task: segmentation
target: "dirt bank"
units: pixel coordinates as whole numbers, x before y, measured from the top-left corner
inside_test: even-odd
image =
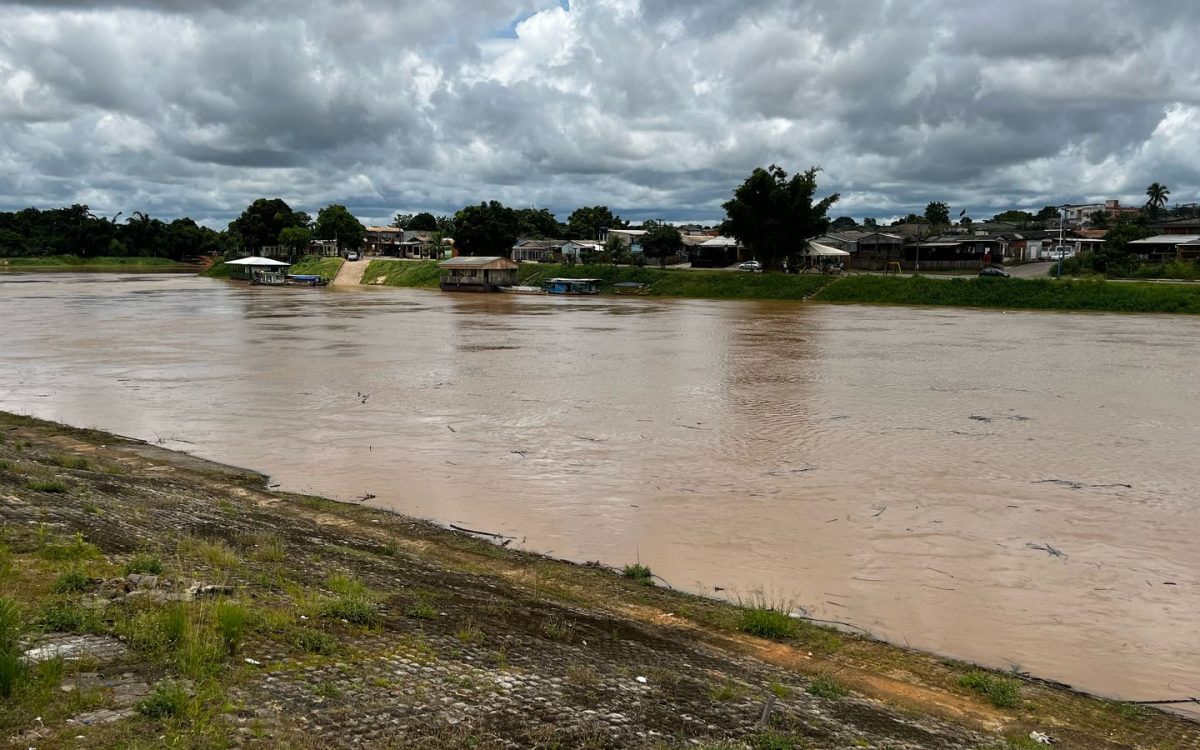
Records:
[[[1172,716],[1086,697],[1029,680],[975,673],[970,688],[960,682],[968,667],[883,644],[644,585],[609,571],[509,551],[495,544],[385,512],[266,490],[261,476],[114,436],[0,414],[0,595],[21,608],[21,635],[8,638],[24,656],[11,697],[0,700],[0,733],[19,747],[400,747],[614,747],[997,748],[1030,746],[1029,731],[1046,731],[1065,748],[1200,748],[1200,727]],[[0,691],[4,686],[4,616],[0,606]],[[744,633],[747,625],[780,635],[773,641]],[[775,702],[766,727],[759,722],[769,699]]]

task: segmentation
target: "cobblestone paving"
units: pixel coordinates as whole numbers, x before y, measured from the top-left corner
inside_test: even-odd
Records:
[[[361,519],[351,524],[320,501],[280,501],[254,489],[255,477],[190,460],[164,471],[152,448],[125,447],[127,466],[119,472],[73,471],[71,480],[87,492],[39,493],[0,472],[0,520],[18,545],[38,528],[66,536],[80,532],[114,562],[140,551],[161,550],[165,560],[185,538],[220,542],[239,556],[239,563],[223,567],[193,559],[185,576],[169,569],[160,576],[97,584],[80,598],[155,596],[186,602],[212,582],[219,590],[266,604],[284,598],[281,579],[329,597],[329,574],[350,573],[376,594],[380,622],[366,628],[315,616],[304,624],[335,637],[341,646],[330,656],[303,654],[268,633],[252,636],[238,651],[223,721],[230,723],[230,744],[237,746],[354,747],[684,747],[729,742],[751,747],[958,749],[992,747],[995,738],[955,723],[895,708],[855,694],[836,699],[809,695],[809,678],[705,643],[673,629],[654,626],[511,583],[496,575],[437,566],[418,555],[420,544],[395,544],[413,521],[363,510]],[[131,709],[160,675],[130,664],[138,656],[112,637],[51,635],[29,645],[39,657],[90,658],[89,670],[72,678],[75,684],[106,691],[105,706],[70,718],[77,725],[140,720]],[[769,696],[775,697],[768,727],[793,744],[765,745],[761,718]],[[1200,748],[1194,729],[1181,723],[1173,748]],[[255,561],[265,537],[280,547],[272,562]],[[413,614],[418,602],[430,610]]]

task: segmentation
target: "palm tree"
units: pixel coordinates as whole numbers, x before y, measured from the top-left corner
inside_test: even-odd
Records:
[[[1153,182],[1146,190],[1146,194],[1148,197],[1147,206],[1152,214],[1158,212],[1166,203],[1170,194],[1168,187],[1157,182]]]

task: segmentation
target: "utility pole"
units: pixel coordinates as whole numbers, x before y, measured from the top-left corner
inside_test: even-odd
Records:
[[[1063,258],[1065,253],[1064,238],[1064,230],[1066,206],[1059,206],[1060,214],[1059,241],[1058,246],[1059,254],[1057,274],[1057,278],[1061,279],[1063,270]]]

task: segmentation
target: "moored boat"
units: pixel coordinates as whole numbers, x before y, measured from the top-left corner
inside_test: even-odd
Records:
[[[502,286],[498,288],[502,293],[532,295],[543,295],[547,293],[544,288],[533,286],[521,286]]]
[[[554,278],[545,282],[545,290],[547,294],[564,295],[594,295],[599,293],[599,285],[602,280],[593,278]]]

